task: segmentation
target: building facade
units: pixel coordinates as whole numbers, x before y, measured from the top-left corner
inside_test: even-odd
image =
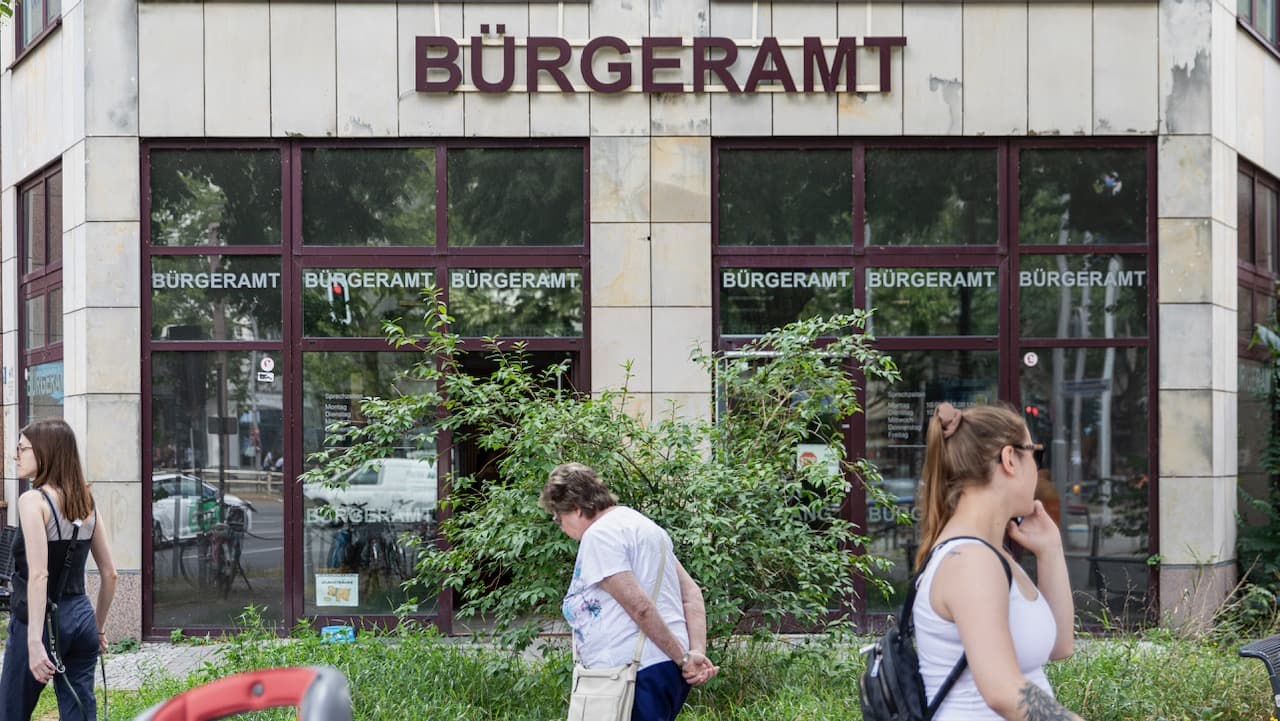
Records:
[[[405,600],[398,586],[410,562],[400,534],[431,535],[448,472],[480,473],[493,457],[469,445],[405,448],[349,475],[342,491],[294,482],[334,422],[360,421],[363,398],[413,390],[398,374],[417,357],[382,340],[382,320],[422,318],[421,288],[439,288],[469,351],[490,335],[525,340],[536,364],[570,361],[563,382],[588,391],[629,383],[638,415],[714,413],[714,380],[689,357],[695,346],[738,354],[752,337],[799,317],[873,306],[873,333],[902,369],[902,382],[866,388],[865,415],[840,420],[849,452],[877,463],[897,504],[913,509],[926,421],[937,403],[1009,402],[1023,410],[1041,453],[1039,495],[1060,524],[1082,622],[1202,619],[1235,583],[1237,487],[1265,493],[1272,392],[1269,358],[1249,343],[1255,324],[1274,322],[1280,167],[1280,54],[1275,0],[1019,3],[662,1],[636,2],[221,2],[26,0],[0,37],[0,180],[4,443],[32,419],[62,415],[75,427],[122,574],[114,633],[154,636],[227,627],[249,602],[274,621],[386,616]],[[901,589],[916,535],[855,491],[847,510],[896,564],[887,579]],[[869,624],[896,601],[868,591],[852,610]],[[450,598],[419,599],[419,613],[453,629]],[[4,464],[9,523],[22,484]],[[478,352],[466,360],[469,372],[488,372]]]

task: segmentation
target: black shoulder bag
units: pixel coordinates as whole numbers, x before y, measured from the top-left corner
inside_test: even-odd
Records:
[[[934,552],[950,541],[962,539],[977,540],[992,550],[1000,560],[1011,588],[1012,571],[1005,557],[983,539],[970,536],[961,536],[948,539],[933,548],[912,580],[897,623],[875,642],[861,649],[866,661],[866,668],[859,679],[860,700],[864,721],[929,721],[968,664],[964,653],[942,684],[931,703],[926,703],[925,687],[920,673],[915,641],[913,607],[917,593],[917,585]]]

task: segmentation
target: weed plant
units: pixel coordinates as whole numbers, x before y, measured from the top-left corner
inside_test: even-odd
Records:
[[[227,642],[221,655],[187,680],[154,678],[135,696],[112,696],[111,718],[124,720],[188,687],[244,670],[276,666],[328,664],[338,668],[350,679],[357,720],[442,719],[548,721],[565,717],[572,660],[561,642],[543,643],[538,653],[519,654],[489,646],[442,638],[431,629],[408,625],[398,631],[361,633],[353,644],[326,644],[311,628],[296,628],[291,640],[281,641],[251,613],[245,629]],[[1236,657],[1234,648],[1207,639],[1189,640],[1165,631],[1149,631],[1145,635],[1083,641],[1071,659],[1050,665],[1049,674],[1058,697],[1087,721],[1127,721],[1134,719],[1249,721],[1268,718],[1270,694],[1261,663]],[[682,721],[847,720],[860,718],[856,685],[863,663],[856,651],[860,639],[843,636],[817,636],[799,641],[753,639],[725,645],[721,675],[705,687],[692,690]],[[293,710],[253,714],[246,719],[295,719]]]

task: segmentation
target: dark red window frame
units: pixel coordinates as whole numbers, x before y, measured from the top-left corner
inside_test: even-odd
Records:
[[[1267,224],[1257,200],[1262,192],[1272,192],[1280,200],[1280,181],[1241,158],[1238,162],[1238,181],[1249,188],[1250,195],[1247,200],[1238,192],[1237,207],[1242,211],[1248,210],[1249,218],[1239,212],[1237,220],[1238,237],[1249,234],[1247,247],[1238,247],[1238,287],[1252,301],[1263,296],[1270,296],[1272,303],[1272,311],[1269,317],[1264,317],[1252,302],[1248,308],[1242,304],[1236,312],[1248,315],[1251,321],[1250,329],[1256,324],[1275,323],[1277,292],[1280,283],[1280,231],[1280,202],[1272,206],[1271,237],[1265,237]],[[1258,360],[1269,360],[1269,353],[1262,347],[1251,347],[1253,332],[1238,333],[1239,356]],[[1262,264],[1257,262],[1260,257],[1270,257],[1270,263]],[[1265,248],[1268,256],[1260,256]]]
[[[41,30],[27,40],[23,38],[23,29],[30,0],[18,0],[14,9],[15,58],[10,67],[16,66],[30,51],[42,43],[44,39],[53,33],[62,24],[61,7],[61,0],[58,0],[58,7],[56,13],[51,13],[51,0],[46,0],[43,15],[41,19]]]
[[[19,283],[18,295],[19,389],[19,419],[22,424],[28,419],[28,402],[24,378],[28,369],[41,364],[63,360],[63,343],[60,336],[56,342],[48,342],[53,318],[53,305],[50,301],[53,292],[62,290],[61,222],[62,212],[62,194],[53,195],[49,191],[51,182],[55,177],[61,180],[61,164],[59,160],[41,170],[19,185],[17,196],[18,269]],[[44,315],[45,341],[36,347],[28,344],[28,303],[37,298],[44,298]],[[41,208],[43,237],[36,239],[29,237],[32,229],[27,227],[24,210],[27,194],[37,189],[42,190],[44,199]],[[45,261],[43,266],[30,272],[25,272],[33,241],[39,243]],[[51,198],[56,198],[57,212],[53,214]],[[51,260],[55,246],[59,250],[56,260]],[[51,227],[55,218],[59,226],[56,231]]]
[[[1157,409],[1158,373],[1157,338],[1156,146],[1148,139],[1092,138],[1088,139],[890,138],[882,139],[739,139],[714,141],[712,179],[712,288],[713,345],[720,353],[739,350],[748,340],[739,337],[721,338],[718,276],[722,268],[787,268],[846,267],[854,269],[854,307],[862,307],[867,268],[925,266],[991,266],[999,269],[998,333],[992,336],[941,336],[879,338],[876,345],[886,352],[932,350],[993,350],[999,352],[1000,398],[1020,406],[1017,361],[1023,352],[1039,348],[1145,347],[1148,360],[1148,394],[1151,413],[1147,448],[1151,478],[1158,478]],[[853,233],[847,246],[719,246],[719,151],[739,149],[849,149],[853,180]],[[917,246],[867,246],[865,239],[865,161],[867,149],[994,149],[998,157],[998,241],[995,245]],[[1113,148],[1130,148],[1146,150],[1147,196],[1146,244],[1023,245],[1018,242],[1018,201],[1019,153],[1024,150],[1057,149],[1095,150]],[[1014,321],[1018,300],[1017,278],[1022,254],[1101,254],[1143,255],[1148,261],[1148,325],[1146,337],[1112,339],[1023,337]],[[861,414],[850,420],[845,451],[852,457],[864,457],[867,439],[866,416]],[[1158,483],[1149,484],[1149,548],[1158,548]],[[846,519],[861,523],[867,514],[864,494],[849,494],[844,509]],[[856,603],[858,623],[866,629],[883,625],[885,616],[865,612],[862,603]],[[1157,598],[1157,577],[1153,571],[1148,577],[1148,598]],[[856,597],[866,598],[865,579],[856,578]]]
[[[141,315],[143,392],[141,462],[148,469],[152,439],[152,353],[172,351],[260,350],[281,353],[285,382],[283,416],[286,442],[293,451],[285,454],[284,477],[293,478],[301,472],[299,451],[302,447],[302,353],[313,351],[365,351],[417,353],[413,347],[396,349],[379,337],[304,337],[299,281],[305,268],[436,268],[438,283],[448,268],[567,267],[581,268],[583,291],[583,336],[559,338],[503,338],[503,344],[522,342],[529,351],[568,351],[580,354],[571,383],[581,389],[590,389],[590,215],[589,142],[579,139],[428,141],[221,140],[187,139],[143,141],[140,154],[143,303]],[[581,245],[524,247],[454,246],[447,245],[447,162],[449,148],[578,148],[583,152],[583,228]],[[302,243],[302,158],[304,149],[436,148],[437,238],[433,244],[409,247],[323,246]],[[150,159],[152,151],[265,150],[281,152],[281,241],[280,245],[232,246],[159,246],[150,244]],[[233,341],[168,341],[151,339],[150,279],[152,258],[190,256],[256,256],[281,257],[282,329],[281,340]],[[303,529],[298,520],[303,510],[300,484],[285,484],[292,490],[284,495],[285,535],[283,554],[284,578],[283,616],[287,619],[304,618]],[[143,533],[143,634],[149,639],[166,639],[173,628],[154,626],[152,537]],[[394,616],[314,615],[317,626],[332,622],[394,624]],[[442,592],[433,621],[447,634],[453,627],[453,595]],[[442,484],[452,461],[448,451],[452,440],[445,435],[440,441],[437,476]],[[485,350],[483,339],[465,337],[459,345],[464,352]],[[220,633],[227,629],[209,626],[182,626],[189,634]],[[151,528],[151,505],[143,503],[143,528]],[[150,495],[149,478],[144,478],[143,497]],[[440,283],[447,300],[447,284]],[[448,489],[439,488],[441,499]]]
[[[1250,9],[1247,17],[1241,13],[1237,15],[1238,24],[1275,55],[1280,56],[1280,0],[1241,0],[1249,4]],[[1258,24],[1260,7],[1265,4],[1271,4],[1272,27],[1268,29],[1259,27]]]

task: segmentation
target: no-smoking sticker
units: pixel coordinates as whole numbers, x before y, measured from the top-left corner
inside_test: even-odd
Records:
[[[1038,354],[1035,352],[1028,352],[1024,354],[1023,359],[1024,364],[1028,367],[1035,367],[1039,361]]]
[[[263,357],[260,361],[260,369],[264,372],[269,372],[274,371],[275,363],[272,357]]]

